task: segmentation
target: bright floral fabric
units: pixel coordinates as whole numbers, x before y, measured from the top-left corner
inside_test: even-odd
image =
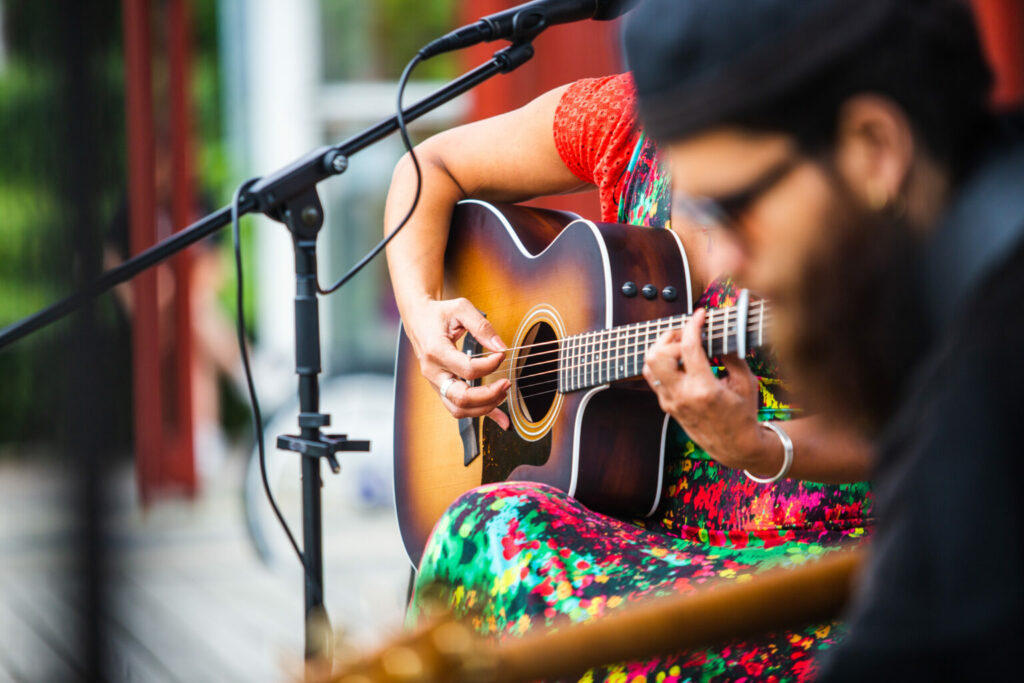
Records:
[[[710,581],[744,581],[770,568],[800,564],[864,539],[870,524],[871,495],[866,484],[828,485],[788,480],[763,486],[714,461],[673,422],[660,507],[650,519],[622,520],[591,511],[560,491],[543,485],[518,482],[487,485],[466,493],[452,505],[434,529],[423,557],[408,618],[415,623],[426,601],[440,601],[471,620],[477,631],[500,638],[520,636],[535,626],[587,621],[643,598],[690,591]],[[803,681],[814,677],[816,655],[832,646],[843,632],[840,624],[833,622],[717,647],[591,670],[581,681],[650,682],[705,681]],[[652,228],[669,228],[671,185],[651,141],[637,133],[617,183],[601,185],[603,206],[611,200],[618,220]],[[760,420],[787,420],[793,413],[769,355],[752,351],[747,360],[760,381]],[[617,134],[585,133],[595,139],[615,140],[613,155],[621,157],[621,132],[635,125],[631,108],[616,107],[601,120]],[[697,303],[710,308],[731,305],[736,298],[730,281],[713,282]],[[579,90],[569,89],[559,110],[584,107]],[[589,164],[618,165],[591,152]],[[585,144],[562,140],[562,147],[586,148]]]

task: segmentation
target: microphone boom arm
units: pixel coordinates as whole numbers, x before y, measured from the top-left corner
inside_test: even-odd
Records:
[[[397,116],[392,116],[334,146],[325,146],[311,152],[289,165],[264,177],[240,201],[239,214],[244,215],[259,211],[276,220],[280,220],[279,209],[284,202],[313,187],[324,179],[344,172],[348,165],[348,157],[386,137],[398,129]],[[231,207],[223,207],[104,273],[85,289],[74,293],[40,311],[0,330],[0,350],[37,330],[50,324],[77,310],[85,301],[100,295],[170,257],[231,222]],[[435,91],[420,101],[404,109],[405,121],[413,121],[496,75],[514,70],[533,57],[533,47],[527,42],[514,44],[496,52],[492,59]]]

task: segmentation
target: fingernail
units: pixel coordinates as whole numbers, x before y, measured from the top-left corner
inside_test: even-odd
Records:
[[[490,339],[490,343],[493,348],[500,351],[503,351],[507,349],[507,347],[497,334]]]

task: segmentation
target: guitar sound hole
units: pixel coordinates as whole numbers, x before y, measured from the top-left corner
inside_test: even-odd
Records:
[[[554,329],[545,322],[539,322],[530,329],[523,341],[524,350],[519,356],[515,373],[519,406],[524,417],[530,422],[539,422],[546,416],[556,398],[558,371],[558,348],[557,339]]]

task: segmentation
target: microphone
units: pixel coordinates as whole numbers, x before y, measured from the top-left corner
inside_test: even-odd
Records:
[[[573,22],[587,19],[604,20],[613,20],[633,7],[637,0],[535,0],[485,17],[473,24],[468,24],[433,41],[419,51],[420,58],[424,60],[442,53],[480,43],[503,39],[513,41],[531,39],[551,25]]]

